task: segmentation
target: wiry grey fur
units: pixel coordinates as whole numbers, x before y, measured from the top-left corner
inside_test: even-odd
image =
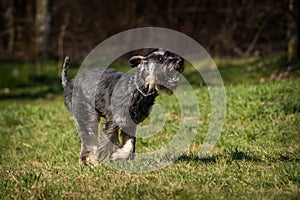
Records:
[[[177,57],[169,51],[164,49],[156,49],[143,56],[134,56],[128,61],[131,67],[138,67],[137,72],[131,73],[125,73],[112,69],[99,68],[83,73],[78,74],[72,81],[68,81],[67,74],[70,58],[67,56],[63,65],[62,74],[62,83],[65,93],[65,105],[74,116],[78,132],[82,143],[81,154],[80,154],[82,161],[86,164],[95,164],[104,159],[110,154],[110,161],[128,159],[135,151],[135,137],[136,125],[141,122],[147,117],[154,102],[160,91],[164,91],[170,94],[177,87],[179,73],[182,73],[184,69],[184,61],[181,57]],[[103,132],[100,139],[98,139],[98,124],[101,117],[106,119]],[[119,140],[119,129],[122,143]]]

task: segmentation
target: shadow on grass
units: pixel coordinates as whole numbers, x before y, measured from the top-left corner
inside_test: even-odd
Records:
[[[14,99],[19,100],[26,99],[47,98],[54,95],[63,94],[63,92],[61,84],[60,69],[57,68],[57,63],[53,61],[46,61],[41,72],[37,74],[35,66],[33,62],[19,61],[0,61],[0,100],[9,99]],[[81,63],[74,61],[71,62],[71,67],[68,72],[68,76],[71,80],[76,74]]]
[[[265,162],[299,162],[300,158],[286,155],[279,155],[278,157],[272,158],[273,157],[265,158],[265,157],[262,159],[255,155],[251,155],[250,153],[246,153],[242,151],[235,150],[233,151],[227,151],[222,154],[219,154],[207,157],[200,157],[197,155],[183,155],[179,157],[176,161],[177,162],[190,162],[211,163],[216,163],[220,161],[230,162],[235,161],[243,161],[256,163]]]
[[[208,163],[215,163],[219,160],[232,161],[240,160],[244,160],[250,162],[262,162],[262,159],[258,158],[257,156],[251,155],[241,151],[236,150],[234,151],[230,151],[222,153],[224,154],[219,154],[208,157],[200,157],[196,155],[190,155],[192,156],[186,155],[184,155],[178,158],[180,159],[176,160],[180,162],[183,161],[190,161]]]
[[[62,88],[58,85],[52,85],[54,86],[46,85],[40,85],[42,86],[30,87],[21,87],[9,89],[4,89],[2,90],[6,92],[1,92],[0,95],[0,100],[7,100],[14,99],[18,100],[27,99],[32,99],[45,98],[54,97],[52,96],[63,94],[63,92]]]
[[[10,99],[14,99],[18,100],[27,99],[48,98],[55,95],[63,94],[63,90],[61,84],[61,80],[59,76],[53,73],[46,74],[46,73],[38,75],[31,73],[23,80],[19,80],[20,77],[14,77],[5,81],[2,81],[2,88],[0,88],[0,100]]]

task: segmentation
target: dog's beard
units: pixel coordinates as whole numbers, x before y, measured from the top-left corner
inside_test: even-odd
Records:
[[[160,90],[160,88],[158,84],[156,84],[157,80],[156,82],[156,77],[154,76],[148,76],[146,79],[145,86],[148,92],[149,93],[155,91],[159,92]]]

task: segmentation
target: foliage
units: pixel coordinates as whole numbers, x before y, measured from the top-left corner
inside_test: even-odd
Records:
[[[80,0],[48,1],[50,14],[45,13],[45,9],[39,9],[40,1],[28,0],[20,0],[16,1],[0,1],[0,59],[34,59],[39,31],[48,31],[49,38],[47,52],[49,57],[60,59],[64,53],[69,54],[78,59],[84,58],[90,50],[107,38],[123,31],[140,27],[162,27],[176,30],[193,38],[212,54],[222,56],[240,56],[246,54],[252,55],[273,53],[286,50],[289,0],[277,1],[261,1],[257,0],[239,1],[212,1],[208,0],[194,1],[163,1],[157,0],[151,1],[133,0],[114,1]],[[39,14],[47,15],[45,24],[38,24]]]

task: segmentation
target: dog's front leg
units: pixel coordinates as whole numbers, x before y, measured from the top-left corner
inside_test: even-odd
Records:
[[[136,137],[132,135],[129,135],[123,131],[121,131],[122,143],[122,147],[119,149],[118,149],[111,155],[110,160],[112,161],[121,160],[125,160],[131,157],[132,159],[133,157],[134,152],[135,154],[135,149]]]
[[[103,132],[101,136],[101,139],[99,147],[99,155],[98,160],[103,161],[111,151],[112,152],[116,151],[116,149],[119,149],[120,145],[118,137],[118,131],[119,129],[117,125],[113,122],[109,120],[107,120],[106,124],[105,122],[105,127]]]

